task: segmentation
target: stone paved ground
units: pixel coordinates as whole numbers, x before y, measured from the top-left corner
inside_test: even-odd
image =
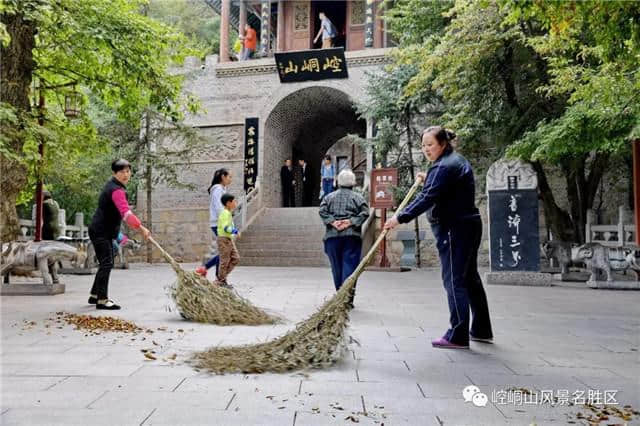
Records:
[[[576,413],[588,413],[584,406],[563,406],[562,392],[580,398],[579,392],[617,390],[616,402],[640,407],[639,365],[640,293],[583,289],[494,286],[487,287],[496,338],[496,345],[473,344],[470,351],[433,350],[429,339],[440,336],[447,323],[445,296],[436,270],[401,273],[366,272],[361,280],[349,331],[356,341],[341,363],[327,370],[282,374],[212,376],[183,364],[189,352],[213,345],[226,345],[262,341],[273,338],[308,316],[333,294],[329,270],[320,268],[274,268],[240,267],[232,276],[239,291],[258,304],[284,315],[290,321],[283,325],[255,327],[225,327],[188,323],[166,310],[163,286],[175,277],[167,266],[135,266],[130,271],[113,271],[111,296],[125,307],[115,315],[156,331],[137,335],[112,334],[88,335],[55,321],[57,312],[102,314],[85,304],[92,277],[66,276],[67,294],[51,297],[2,297],[2,320],[0,424],[131,425],[235,424],[312,425],[341,424],[489,425],[508,424],[565,424],[576,421]],[[518,400],[524,390],[535,392],[549,390],[561,398],[558,404],[523,405],[498,399],[506,394]],[[487,405],[481,408],[463,399],[462,388],[474,384],[490,399]],[[146,360],[140,349],[153,349],[158,360]],[[638,415],[627,423],[640,424]]]

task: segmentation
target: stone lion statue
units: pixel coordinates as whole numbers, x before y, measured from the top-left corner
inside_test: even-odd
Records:
[[[24,276],[34,276],[34,272],[40,272],[44,285],[51,285],[55,283],[59,283],[59,278],[57,272],[59,260],[68,260],[78,267],[82,266],[86,258],[86,249],[82,248],[77,249],[74,247],[61,242],[48,240],[36,242],[31,241],[27,242],[13,242],[4,244],[2,248],[2,263],[0,263],[0,273],[4,278],[4,283],[9,285],[9,279],[10,275]]]

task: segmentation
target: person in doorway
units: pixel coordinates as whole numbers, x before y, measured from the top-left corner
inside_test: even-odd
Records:
[[[60,236],[59,219],[59,205],[52,197],[51,193],[45,190],[43,193],[43,213],[42,236],[42,240],[55,240]]]
[[[324,197],[320,205],[319,214],[326,227],[324,242],[325,252],[330,261],[335,288],[339,290],[343,283],[354,271],[360,260],[362,244],[361,233],[361,227],[369,215],[369,207],[363,196],[353,191],[357,179],[351,170],[345,169],[338,176],[338,190]],[[351,296],[351,308],[353,303],[355,292],[355,286]]]
[[[89,227],[89,236],[94,248],[99,265],[90,294],[88,304],[96,304],[96,309],[117,310],[121,307],[108,299],[108,288],[110,272],[113,267],[113,248],[112,241],[118,238],[121,222],[125,221],[129,227],[142,233],[145,239],[151,238],[150,231],[142,225],[140,220],[133,214],[127,200],[126,185],[131,177],[131,165],[127,160],[123,159],[114,160],[111,167],[113,175],[105,185],[99,197],[98,206]]]
[[[257,46],[257,38],[256,31],[247,23],[244,27],[245,32],[244,35],[240,35],[239,39],[243,41],[243,46],[242,51],[240,56],[240,60],[247,60],[253,57]]]
[[[411,204],[388,220],[384,225],[384,229],[392,229],[401,223],[407,223],[426,211],[435,238],[442,268],[442,277],[447,295],[450,314],[450,327],[442,338],[432,341],[433,347],[453,349],[469,349],[469,340],[492,343],[493,336],[487,299],[477,267],[477,257],[482,235],[482,224],[479,211],[475,205],[475,182],[473,172],[467,159],[455,152],[452,143],[456,137],[454,133],[439,126],[431,126],[422,132],[422,150],[425,156],[432,164],[426,176],[426,181],[421,192]],[[472,314],[471,328],[469,308]]]
[[[220,267],[218,277],[215,283],[223,287],[231,289],[233,288],[227,281],[227,277],[235,267],[239,261],[239,255],[233,239],[239,233],[233,222],[232,212],[237,206],[237,202],[233,195],[226,193],[221,198],[221,203],[225,206],[220,214],[218,220],[217,230],[218,240],[218,244],[220,251]]]
[[[337,31],[335,26],[333,24],[325,14],[324,12],[319,12],[319,18],[321,21],[321,26],[314,40],[314,45],[322,35],[322,49],[331,48],[334,46],[334,40],[337,35]]]
[[[334,165],[332,164],[332,160],[330,155],[326,155],[324,159],[324,163],[321,168],[321,179],[320,198],[323,198],[332,192],[335,187],[336,174]]]
[[[310,169],[307,163],[304,159],[299,159],[298,161],[301,172],[302,190],[302,194],[303,206],[307,207],[311,206],[312,200],[312,195],[313,189],[311,179],[311,174]]]
[[[225,208],[221,201],[222,197],[226,192],[232,181],[232,175],[227,169],[222,168],[215,171],[211,184],[208,189],[210,197],[210,226],[214,236],[211,247],[210,258],[202,265],[196,268],[196,272],[202,276],[206,277],[208,269],[216,266],[216,279],[218,275],[220,260],[217,242],[217,235],[218,218],[220,214]]]
[[[281,177],[282,192],[283,202],[283,207],[295,207],[295,192],[294,190],[296,182],[294,177],[291,159],[286,159],[283,166],[282,166],[280,175]]]

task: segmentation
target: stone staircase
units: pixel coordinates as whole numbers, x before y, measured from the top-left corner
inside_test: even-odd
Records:
[[[260,214],[242,234],[236,243],[241,258],[240,265],[253,266],[328,266],[329,262],[324,252],[322,239],[325,232],[325,228],[318,214],[318,207],[308,207],[304,208],[266,208]]]

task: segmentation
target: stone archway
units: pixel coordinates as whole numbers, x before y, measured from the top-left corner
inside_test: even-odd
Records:
[[[366,122],[357,117],[351,98],[341,90],[324,86],[311,86],[291,93],[278,102],[269,114],[264,124],[263,155],[263,171],[261,187],[263,205],[270,207],[279,207],[281,203],[281,189],[279,173],[285,159],[290,158],[296,160],[304,157],[312,169],[314,188],[319,188],[319,169],[323,156],[332,145],[348,134],[356,134],[364,138],[366,131]]]

